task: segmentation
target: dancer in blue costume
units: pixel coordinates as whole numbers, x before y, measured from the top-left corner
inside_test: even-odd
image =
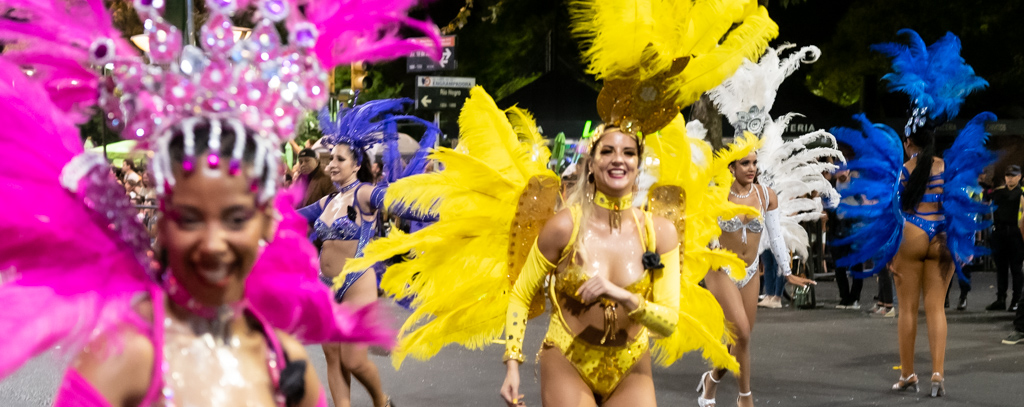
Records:
[[[427,151],[432,148],[440,131],[433,124],[402,113],[412,103],[412,99],[385,99],[372,101],[334,113],[325,107],[319,114],[320,127],[325,136],[324,144],[331,147],[331,159],[326,168],[327,174],[338,187],[337,191],[298,211],[312,226],[318,237],[324,242],[320,255],[320,278],[328,287],[338,280],[340,288],[335,291],[335,300],[352,306],[371,304],[377,300],[379,282],[373,268],[341,273],[348,259],[361,256],[362,248],[376,235],[378,211],[383,209],[383,199],[388,183],[408,175],[422,173],[425,167]],[[350,400],[351,375],[366,387],[376,406],[390,405],[390,400],[384,393],[376,366],[368,359],[368,346],[360,344],[324,344],[328,382],[335,405],[347,405]],[[398,149],[398,136],[397,125],[401,121],[412,122],[426,127],[420,150],[407,166],[403,167]],[[383,144],[384,167],[382,181],[374,186],[367,149],[378,143]]]
[[[987,85],[959,55],[960,41],[954,34],[948,33],[927,48],[917,32],[905,29],[898,32],[911,40],[908,45],[891,43],[875,45],[871,48],[892,58],[893,72],[883,77],[890,90],[910,95],[912,112],[902,139],[888,126],[872,124],[863,114],[854,115],[860,129],[838,128],[831,131],[838,139],[854,148],[856,159],[850,162],[850,169],[860,174],[842,194],[863,196],[871,204],[859,206],[840,204],[840,211],[857,222],[852,233],[836,243],[852,245],[853,252],[836,263],[840,266],[851,266],[873,258],[876,267],[863,275],[875,274],[891,262],[899,300],[898,334],[902,377],[891,387],[895,391],[918,390],[918,379],[914,369],[914,352],[920,296],[923,291],[932,364],[931,397],[944,396],[944,365],[946,334],[944,296],[955,269],[958,275],[961,266],[983,250],[974,244],[974,233],[984,227],[978,220],[988,207],[971,199],[969,191],[977,188],[977,175],[993,158],[985,148],[984,122],[995,120],[994,114],[984,112],[973,118],[942,158],[936,156],[933,128],[956,116],[966,95]]]

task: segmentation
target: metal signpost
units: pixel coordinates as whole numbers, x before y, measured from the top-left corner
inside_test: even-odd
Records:
[[[407,72],[412,73],[442,71],[448,71],[456,69],[458,65],[455,56],[455,36],[441,36],[442,53],[440,61],[435,61],[429,57],[423,51],[417,51],[407,57]],[[427,45],[431,43],[428,38],[414,38],[413,40],[421,43]]]
[[[461,108],[469,93],[469,89],[475,86],[475,78],[469,77],[416,76],[416,110],[456,110]]]

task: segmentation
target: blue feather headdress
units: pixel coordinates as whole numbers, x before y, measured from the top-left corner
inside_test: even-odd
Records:
[[[361,160],[361,155],[371,147],[385,141],[388,119],[394,116],[402,115],[413,101],[407,98],[400,99],[386,99],[369,101],[351,108],[339,110],[335,115],[326,107],[320,110],[318,117],[321,130],[324,135],[323,143],[330,148],[341,144],[348,145],[356,156],[357,160]],[[397,129],[393,135],[397,138]]]
[[[318,113],[320,128],[324,135],[323,144],[331,148],[339,144],[349,145],[357,161],[361,162],[366,151],[377,144],[384,144],[382,155],[384,177],[382,183],[387,184],[403,177],[423,172],[427,162],[426,155],[434,146],[440,134],[439,128],[431,122],[403,113],[414,103],[410,98],[371,100],[351,108],[342,109],[333,115],[326,107]],[[411,122],[425,127],[425,131],[418,150],[408,165],[403,164],[398,145],[398,126],[399,122]]]
[[[915,31],[908,29],[901,29],[897,34],[909,37],[909,44],[887,43],[871,45],[871,49],[892,58],[892,72],[881,78],[889,83],[887,87],[890,92],[903,92],[911,98],[911,116],[905,128],[905,135],[908,136],[923,126],[936,126],[956,116],[967,95],[988,86],[987,81],[975,75],[974,71],[960,55],[961,46],[959,38],[952,33],[948,33],[928,47]]]

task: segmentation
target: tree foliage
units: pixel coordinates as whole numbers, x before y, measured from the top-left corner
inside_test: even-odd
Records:
[[[968,103],[994,110],[1002,115],[1024,116],[1018,96],[1024,89],[1024,47],[1019,46],[1024,40],[1024,25],[1019,24],[1023,13],[1018,1],[1010,0],[992,0],[981,2],[939,2],[923,0],[867,0],[854,2],[836,28],[836,34],[821,46],[824,55],[819,62],[813,65],[808,82],[813,92],[841,105],[848,106],[862,102],[865,91],[882,92],[882,84],[873,82],[889,71],[888,60],[868,49],[871,44],[901,40],[895,36],[898,29],[911,28],[918,32],[930,44],[948,31],[960,36],[963,46],[962,55],[978,74],[990,82],[990,89],[968,99]],[[865,83],[865,78],[869,78],[873,83]]]

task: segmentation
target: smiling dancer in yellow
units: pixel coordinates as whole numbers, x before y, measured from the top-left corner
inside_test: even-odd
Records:
[[[542,404],[551,406],[626,405],[655,405],[650,339],[656,362],[668,366],[686,352],[702,348],[714,365],[735,370],[738,366],[725,347],[728,339],[724,316],[711,295],[696,284],[710,268],[738,262],[736,256],[706,248],[717,232],[712,219],[743,212],[722,199],[704,197],[714,172],[709,149],[697,147],[706,159],[692,163],[693,147],[704,143],[685,136],[685,122],[678,112],[731,74],[743,59],[759,55],[778,28],[753,1],[648,1],[580,1],[571,3],[574,31],[585,44],[589,71],[605,82],[597,106],[605,125],[587,142],[589,149],[579,166],[582,180],[558,213],[558,177],[545,167],[549,155],[529,115],[515,108],[502,112],[481,88],[473,89],[460,117],[461,142],[457,150],[441,149],[433,155],[445,170],[401,180],[390,187],[385,204],[438,215],[439,222],[411,235],[397,233],[366,246],[363,256],[345,267],[367,267],[371,262],[406,254],[405,261],[389,267],[381,287],[395,297],[413,296],[414,312],[402,328],[393,360],[399,366],[407,355],[426,360],[451,342],[477,349],[500,338],[506,343],[507,376],[499,392],[509,405],[521,404],[518,368],[528,352],[521,347],[527,319],[544,311],[544,279],[552,305],[550,326],[539,354]],[[651,191],[648,212],[631,204],[648,141],[661,175]]]

